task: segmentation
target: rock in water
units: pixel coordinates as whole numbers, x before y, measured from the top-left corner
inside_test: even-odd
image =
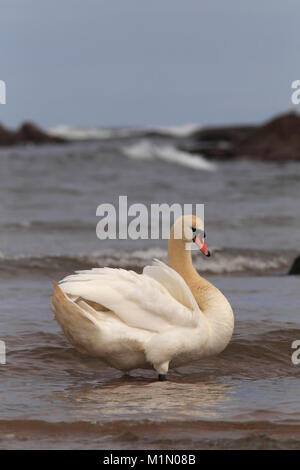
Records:
[[[290,270],[288,274],[291,275],[299,275],[300,273],[300,254],[294,261],[292,266],[291,266]]]
[[[19,129],[15,131],[9,130],[4,127],[0,124],[0,145],[5,146],[18,144],[29,143],[39,144],[48,143],[61,143],[66,141],[60,137],[52,136],[41,129],[33,123],[26,122],[21,125]]]
[[[256,160],[267,161],[277,161],[281,162],[290,161],[300,161],[300,117],[296,112],[291,112],[277,117],[257,128],[234,146],[234,153],[236,157],[245,157]]]
[[[300,116],[295,112],[291,112],[276,117],[269,121],[260,125],[218,127],[204,128],[194,132],[191,136],[191,140],[188,147],[183,149],[192,153],[201,154],[208,158],[216,158],[225,160],[234,159],[247,159],[266,162],[273,161],[283,163],[289,161],[300,161]]]

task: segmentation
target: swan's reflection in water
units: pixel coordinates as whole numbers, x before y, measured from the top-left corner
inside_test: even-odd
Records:
[[[77,419],[112,420],[132,419],[137,420],[147,419],[162,420],[203,419],[216,419],[222,417],[227,404],[232,400],[235,393],[235,387],[226,384],[206,381],[201,383],[155,382],[141,383],[137,381],[129,383],[123,379],[123,382],[96,387],[86,387],[79,390],[73,389],[68,398],[75,404]]]

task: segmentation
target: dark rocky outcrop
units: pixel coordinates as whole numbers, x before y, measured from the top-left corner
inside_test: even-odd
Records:
[[[7,146],[19,144],[30,143],[38,144],[51,143],[60,143],[64,142],[64,139],[57,137],[52,136],[48,134],[33,123],[29,122],[24,122],[17,131],[7,130],[4,126],[0,125],[0,146]]]
[[[300,254],[294,261],[290,269],[288,274],[293,275],[300,275]]]
[[[193,133],[193,137],[199,140],[207,142],[220,142],[220,141],[232,143],[243,140],[245,138],[254,130],[256,129],[256,126],[253,125],[249,126],[224,126],[220,127],[204,128]]]
[[[288,113],[274,119],[259,127],[245,138],[235,143],[234,148],[235,156],[246,157],[258,160],[268,160],[279,161],[296,160],[300,161],[300,116],[295,113]]]
[[[0,124],[0,145],[11,145],[15,143],[14,133],[10,131],[5,128]]]
[[[235,126],[208,128],[197,131],[194,135],[194,143],[185,149],[193,153],[200,153],[207,157],[226,159],[236,158],[237,159],[246,158],[254,160],[267,161],[300,161],[300,117],[295,111],[279,116],[261,125],[243,126]]]

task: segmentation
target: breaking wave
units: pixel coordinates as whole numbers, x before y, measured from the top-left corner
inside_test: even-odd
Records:
[[[92,128],[81,126],[76,126],[60,125],[48,130],[49,134],[71,140],[102,140],[118,138],[126,138],[143,136],[146,137],[160,136],[165,137],[165,136],[182,138],[180,137],[188,137],[201,128],[198,124],[190,123],[174,126],[150,126],[143,128]]]
[[[24,271],[48,274],[74,271],[80,269],[89,269],[95,266],[100,267],[109,266],[135,270],[141,272],[144,266],[151,263],[155,257],[167,263],[167,251],[158,247],[144,250],[122,251],[111,249],[101,251],[90,254],[70,255],[38,256],[24,256],[6,257],[3,253],[0,257],[0,271],[2,275],[7,274],[17,274],[24,275]],[[290,252],[283,253],[279,255],[277,252],[264,252],[252,250],[232,249],[216,249],[212,251],[212,256],[208,259],[200,255],[192,257],[194,265],[199,272],[205,274],[217,275],[252,274],[261,275],[286,274],[294,258],[294,254]]]
[[[164,145],[151,142],[148,140],[141,140],[139,142],[123,147],[122,151],[129,158],[137,160],[151,160],[156,159],[199,170],[203,170],[212,171],[216,169],[216,166],[208,161],[200,155],[192,155],[177,149],[171,145]]]

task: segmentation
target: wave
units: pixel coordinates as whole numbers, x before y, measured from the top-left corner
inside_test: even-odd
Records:
[[[75,126],[61,125],[48,129],[48,133],[51,135],[71,140],[104,140],[118,138],[124,138],[144,136],[147,137],[159,136],[164,137],[177,137],[179,138],[191,136],[201,128],[198,124],[188,123],[183,125],[173,126],[151,126],[143,128],[92,128],[81,126]]]
[[[164,135],[172,136],[177,137],[188,137],[192,135],[196,132],[200,130],[200,126],[198,124],[192,123],[188,123],[186,124],[175,126],[164,126],[156,127],[152,128],[152,131],[160,133]]]
[[[107,449],[111,447],[121,449],[217,449],[299,449],[300,428],[298,420],[279,423],[269,418],[248,421],[247,420],[212,420],[204,419],[163,421],[143,420],[114,420],[110,422],[80,420],[76,421],[54,421],[17,419],[0,421],[0,431],[6,448],[32,448],[36,449],[43,448],[65,449],[80,448],[92,448]]]
[[[140,273],[144,266],[151,263],[155,257],[167,263],[167,251],[157,247],[130,251],[122,251],[114,249],[109,249],[89,254],[69,255],[59,254],[50,256],[46,255],[40,255],[32,256],[20,255],[12,257],[8,257],[1,253],[0,260],[0,270],[2,277],[5,273],[17,275],[19,271],[23,276],[25,272],[52,274],[68,272],[80,269],[89,269],[94,266],[99,267],[109,266],[135,270]],[[282,252],[279,256],[278,252],[264,252],[256,250],[230,249],[212,249],[212,256],[208,259],[200,255],[194,257],[193,262],[199,273],[215,275],[234,275],[238,274],[251,275],[267,275],[287,273],[295,256],[295,253],[289,252]]]
[[[39,231],[48,233],[51,231],[66,231],[68,232],[73,230],[82,231],[95,231],[95,225],[87,222],[85,223],[79,220],[72,220],[68,221],[64,220],[50,222],[52,221],[34,220],[23,220],[18,222],[8,222],[0,223],[1,230],[14,231]]]
[[[116,140],[108,144],[115,146],[111,150],[119,154],[124,155],[133,160],[143,161],[150,160],[160,160],[165,162],[179,165],[197,170],[203,170],[212,171],[216,169],[216,165],[206,160],[202,155],[192,154],[179,149],[172,143],[176,137],[186,137],[195,131],[198,126],[192,125],[185,125],[187,126],[152,128],[144,129],[140,130],[136,129],[88,129],[76,127],[60,126],[49,131],[53,135],[66,138],[72,140]],[[160,139],[156,137],[169,137],[168,141]],[[126,138],[126,144],[122,141],[117,140]]]
[[[203,170],[212,171],[216,169],[216,166],[208,161],[200,155],[192,155],[186,152],[177,149],[173,146],[169,144],[165,145],[154,143],[147,140],[142,140],[131,145],[125,146],[122,148],[122,152],[129,158],[142,161],[143,160],[151,160],[158,159],[163,161],[180,165],[198,170]]]
[[[104,140],[109,139],[129,137],[133,137],[138,134],[140,134],[138,130],[124,128],[124,129],[95,128],[79,127],[69,126],[65,125],[61,125],[48,130],[49,135],[60,137],[71,140]]]
[[[287,272],[294,255],[289,252],[278,255],[278,252],[264,252],[253,250],[224,249],[212,248],[212,256],[208,259],[200,255],[193,258],[194,265],[199,272],[210,274],[221,274],[252,273],[258,274]],[[95,261],[99,266],[108,265],[115,267],[120,266],[126,268],[133,266],[142,269],[146,263],[151,263],[154,258],[158,258],[167,263],[167,251],[161,248],[151,248],[124,252],[111,249],[100,252],[96,252],[88,257],[89,261]]]

